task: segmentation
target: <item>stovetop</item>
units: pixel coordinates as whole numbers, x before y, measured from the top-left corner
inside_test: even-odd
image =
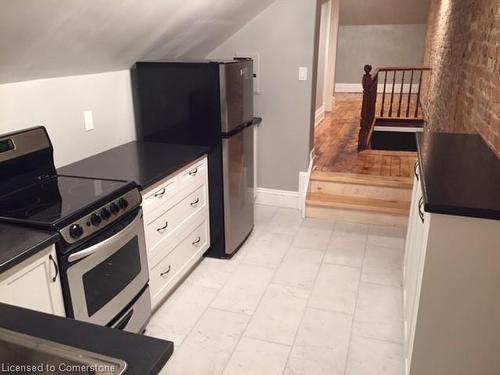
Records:
[[[41,229],[58,230],[91,211],[125,193],[135,188],[135,183],[114,180],[96,179],[57,175],[46,178],[39,182],[0,197],[0,221],[25,225]]]

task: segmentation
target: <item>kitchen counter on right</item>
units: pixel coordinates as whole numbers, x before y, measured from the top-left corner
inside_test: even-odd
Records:
[[[418,159],[420,172],[420,179],[423,195],[425,212],[500,220],[500,160],[479,135],[475,134],[460,134],[427,132],[417,134]]]

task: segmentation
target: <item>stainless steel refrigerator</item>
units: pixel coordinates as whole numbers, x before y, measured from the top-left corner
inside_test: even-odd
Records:
[[[169,143],[208,146],[210,223],[211,246],[205,255],[222,258],[231,257],[239,248],[251,232],[254,224],[254,127],[262,120],[253,116],[253,68],[251,59],[237,59],[239,60],[215,61],[204,60],[190,61],[167,61],[139,62],[135,64],[132,70],[134,101],[138,138],[142,140]]]

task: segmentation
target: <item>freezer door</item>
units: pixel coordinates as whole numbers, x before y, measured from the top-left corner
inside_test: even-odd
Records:
[[[219,69],[220,73],[221,116],[221,129],[222,133],[229,133],[237,127],[244,123],[251,121],[253,117],[253,63],[251,59],[231,63],[221,64]]]
[[[253,126],[249,126],[228,138],[223,138],[223,170],[224,192],[224,211],[225,243],[226,255],[230,256],[237,250],[252,230],[254,223],[254,187],[253,136]]]

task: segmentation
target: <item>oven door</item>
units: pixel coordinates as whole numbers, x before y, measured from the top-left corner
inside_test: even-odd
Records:
[[[102,325],[106,325],[125,309],[147,284],[149,280],[144,231],[141,207],[136,212],[115,224],[109,229],[73,251],[66,257],[67,269],[67,278],[72,309],[75,319]]]

